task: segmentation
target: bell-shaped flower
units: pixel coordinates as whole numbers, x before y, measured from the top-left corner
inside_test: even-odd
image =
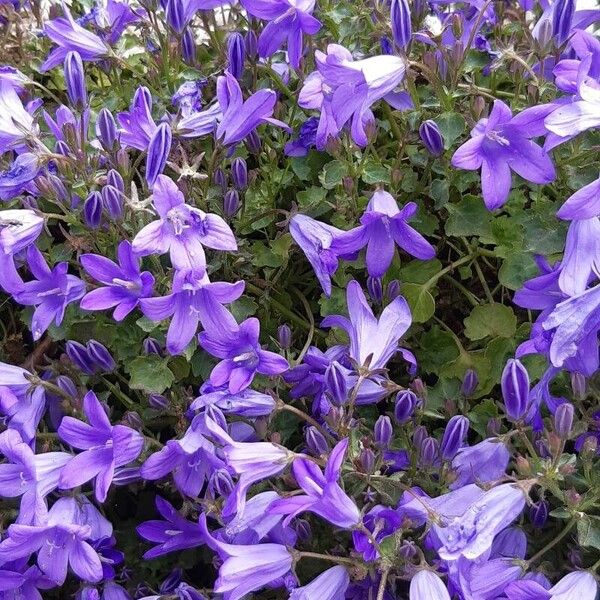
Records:
[[[117,116],[117,120],[120,126],[119,135],[119,139],[123,148],[130,147],[143,151],[147,150],[150,143],[158,127],[152,117],[152,97],[148,88],[141,86],[136,91],[134,95],[128,111],[121,112]]]
[[[403,297],[399,296],[386,306],[379,319],[375,317],[358,282],[354,280],[348,283],[347,290],[347,302],[349,318],[337,315],[328,316],[322,322],[323,327],[338,327],[346,331],[350,339],[350,357],[363,367],[368,361],[370,370],[383,368],[394,354],[399,351],[398,342],[410,326],[412,320],[410,310],[406,301]]]
[[[591,573],[583,571],[567,573],[557,584],[548,589],[539,582],[527,579],[510,583],[503,592],[509,600],[595,600],[598,592],[598,585],[595,578]]]
[[[142,450],[144,439],[140,433],[124,425],[112,426],[102,406],[93,392],[88,392],[83,401],[83,411],[89,423],[67,416],[63,418],[58,429],[58,434],[61,439],[73,447],[84,451],[71,459],[61,472],[59,486],[63,489],[73,489],[95,478],[95,496],[100,503],[105,501],[111,484],[115,476],[115,469],[125,466],[136,459]]]
[[[183,351],[193,338],[200,322],[205,328],[225,332],[237,326],[235,319],[223,306],[237,300],[244,291],[244,281],[234,283],[218,282],[210,282],[205,272],[201,271],[178,271],[174,276],[171,295],[141,299],[141,306],[144,316],[157,322],[172,316],[167,335],[167,349],[170,354],[175,355]]]
[[[475,445],[461,448],[452,461],[452,469],[457,475],[456,480],[451,483],[451,489],[459,489],[465,485],[472,483],[486,483],[498,480],[505,475],[510,458],[510,454],[504,443],[495,438],[489,438]]]
[[[23,144],[28,136],[37,136],[38,129],[31,114],[26,110],[13,86],[8,82],[0,79],[0,154]]]
[[[367,267],[370,277],[381,277],[385,274],[391,263],[394,255],[395,245],[397,245],[409,254],[422,260],[432,259],[435,255],[435,249],[424,237],[407,223],[416,214],[417,206],[413,201],[400,209],[392,196],[380,188],[373,195],[361,220],[361,226],[344,233],[335,241],[334,246],[338,252],[349,253],[357,251],[367,245],[366,260]]]
[[[200,517],[199,522],[200,530],[204,534],[207,545],[217,552],[223,562],[219,570],[219,575],[214,586],[214,593],[223,594],[224,600],[239,600],[251,592],[259,589],[286,575],[292,567],[293,557],[286,546],[278,544],[262,544],[240,545],[227,544],[218,540],[211,535],[207,527],[206,516],[204,512]]]
[[[151,297],[154,284],[154,276],[148,271],[141,272],[139,257],[134,253],[130,242],[126,240],[120,243],[117,250],[118,264],[103,256],[94,254],[83,254],[80,258],[81,265],[89,275],[104,285],[86,294],[81,300],[80,307],[85,310],[104,310],[114,307],[113,317],[117,321],[121,321],[137,306],[141,298]]]
[[[558,283],[561,290],[568,296],[574,296],[584,292],[590,281],[598,278],[596,271],[597,267],[600,263],[600,219],[595,216],[588,219],[576,220],[571,222],[568,230]]]
[[[14,198],[25,191],[36,192],[35,187],[32,182],[38,174],[40,170],[40,162],[37,155],[33,153],[23,153],[16,157],[13,163],[5,170],[0,172],[0,200],[10,200]]]
[[[511,170],[532,183],[545,184],[554,180],[556,175],[553,163],[541,147],[531,140],[533,134],[526,128],[519,124],[512,122],[513,117],[510,108],[500,100],[495,100],[489,117],[481,119],[471,132],[471,139],[463,144],[452,157],[452,166],[468,170],[481,170],[482,193],[486,207],[490,210],[494,210],[502,206],[507,201],[511,186]]]
[[[207,408],[209,406],[215,406],[223,412],[249,418],[264,416],[271,414],[275,408],[275,401],[272,395],[266,394],[247,388],[235,394],[230,393],[226,386],[216,388],[209,384],[205,383],[200,390],[200,394],[190,405],[190,410],[199,410]]]
[[[43,256],[36,246],[30,245],[27,251],[27,261],[30,271],[36,279],[22,284],[19,290],[13,293],[14,299],[22,305],[35,306],[31,327],[34,340],[38,340],[53,322],[58,326],[62,323],[67,305],[80,299],[85,294],[85,285],[83,281],[74,275],[68,274],[68,263],[64,262],[59,263],[50,269]]]
[[[289,366],[287,360],[278,354],[262,349],[259,339],[260,333],[260,321],[255,318],[248,318],[238,326],[227,328],[216,328],[212,326],[205,326],[206,330],[198,335],[201,347],[212,355],[222,360],[213,369],[210,376],[211,384],[218,387],[227,383],[230,393],[235,394],[247,388],[251,383],[256,373],[273,376],[285,372]]]
[[[290,592],[289,600],[344,600],[350,581],[349,575],[347,569],[339,564],[323,572],[309,583],[301,587],[296,588]]]
[[[348,439],[344,439],[338,443],[331,452],[324,472],[312,461],[302,458],[297,458],[292,465],[292,470],[297,483],[304,491],[306,495],[295,495],[275,501],[268,510],[277,514],[287,514],[286,522],[301,513],[307,511],[315,513],[338,527],[349,529],[357,526],[361,520],[361,514],[355,503],[344,491],[338,483],[348,444]]]
[[[600,178],[583,187],[568,198],[557,212],[557,217],[567,220],[585,220],[600,216]]]
[[[0,465],[0,496],[7,497],[21,497],[21,504],[16,523],[38,525],[44,522],[47,515],[47,509],[44,498],[57,487],[60,474],[62,467],[70,460],[71,456],[64,452],[51,452],[35,454],[28,444],[24,443],[19,433],[13,429],[9,429],[0,434],[0,452],[9,462]]]
[[[446,587],[438,575],[432,571],[424,569],[417,572],[410,581],[409,600],[450,600],[450,595]]]
[[[172,180],[164,175],[159,175],[153,189],[152,202],[160,218],[145,226],[135,237],[132,244],[134,252],[143,256],[154,254],[169,253],[173,266],[179,270],[196,270],[202,272],[206,269],[204,246],[214,249],[228,251],[237,251],[237,245],[233,233],[228,225],[220,216],[202,211],[185,203],[183,194]]]

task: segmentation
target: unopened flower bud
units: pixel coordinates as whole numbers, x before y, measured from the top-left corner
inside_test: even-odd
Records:
[[[377,445],[382,448],[388,448],[392,439],[393,431],[392,423],[390,417],[386,415],[382,415],[377,420],[374,427],[374,440]]]
[[[418,398],[411,390],[406,390],[398,393],[396,397],[394,412],[394,416],[397,422],[402,425],[406,423],[411,419],[418,404]]]
[[[99,369],[105,372],[112,372],[117,365],[106,347],[99,342],[93,339],[88,341],[86,347],[89,357],[92,359]]]
[[[427,436],[428,438],[428,433],[426,427],[422,425],[419,426],[414,429],[413,436],[412,435],[413,444],[416,448],[420,448],[423,441]]]
[[[143,428],[144,424],[142,419],[138,413],[134,411],[127,411],[123,417],[123,422],[130,427],[139,431]]]
[[[373,277],[369,276],[367,279],[367,289],[372,300],[377,303],[381,303],[383,296],[383,282],[381,277]]]
[[[581,400],[585,398],[587,393],[586,384],[586,379],[584,375],[578,372],[573,372],[575,373],[571,373],[571,387],[575,398]]]
[[[180,0],[167,0],[165,10],[167,23],[176,33],[181,33],[185,27],[187,22],[184,3]]]
[[[233,160],[231,167],[231,171],[232,181],[235,188],[239,191],[243,191],[248,185],[248,174],[247,163],[242,157],[238,157]]]
[[[386,289],[386,294],[388,301],[392,301],[400,295],[400,284],[398,280],[394,279],[394,280],[390,281]]]
[[[67,342],[65,347],[67,356],[68,356],[72,363],[84,373],[91,376],[95,371],[96,365],[93,359],[89,355],[87,348],[82,344],[76,341],[71,340]]]
[[[232,32],[227,39],[227,44],[228,70],[237,80],[241,79],[244,70],[245,48],[244,37],[239,32]]]
[[[574,416],[574,407],[570,402],[565,402],[557,406],[554,417],[554,427],[557,435],[564,440],[569,438],[572,429]]]
[[[230,189],[225,193],[223,201],[223,210],[226,217],[230,218],[234,216],[238,211],[240,207],[240,200],[238,191],[234,189]]]
[[[432,437],[425,437],[420,446],[420,463],[424,466],[432,466],[438,457],[439,451],[439,447],[438,443],[436,439]]]
[[[254,129],[246,137],[244,141],[250,153],[256,155],[260,154],[262,146],[262,143],[258,134]]]
[[[473,369],[467,369],[464,376],[461,388],[461,392],[464,396],[468,398],[473,394],[477,387],[479,382],[477,374]]]
[[[213,182],[216,186],[220,187],[223,193],[227,192],[228,183],[227,176],[222,168],[217,168],[213,174]]]
[[[444,140],[441,132],[437,124],[432,120],[426,120],[421,125],[419,129],[419,135],[426,149],[432,156],[437,157],[441,155],[444,151]]]
[[[158,410],[162,410],[166,409],[169,405],[168,399],[164,396],[160,394],[150,394],[148,397],[148,402],[150,407]]]
[[[118,171],[114,169],[110,169],[107,174],[106,179],[106,184],[115,188],[123,194],[125,190],[125,186],[124,181],[121,175]]]
[[[167,161],[170,152],[172,141],[172,132],[169,123],[160,123],[150,140],[147,153],[146,164],[146,170],[145,177],[149,187],[153,186],[157,178],[163,171]]]
[[[257,56],[258,52],[257,48],[258,44],[258,39],[255,31],[250,29],[246,34],[244,41],[245,49],[247,58],[251,61],[255,60]]]
[[[327,392],[331,402],[337,406],[343,405],[346,401],[348,397],[348,392],[346,378],[341,365],[335,360],[327,369],[325,375],[325,381],[327,388]]]
[[[72,154],[72,153],[68,145],[62,140],[57,140],[57,141],[54,148],[56,154],[59,154],[63,156],[68,156]]]
[[[278,339],[280,347],[285,350],[291,348],[292,338],[292,333],[290,327],[284,323],[278,327],[277,334],[278,332]]]
[[[102,216],[102,199],[101,195],[97,190],[89,194],[84,203],[83,212],[85,223],[90,227],[94,229],[98,228],[100,224]]]
[[[111,151],[114,149],[118,136],[118,130],[112,113],[106,108],[102,108],[99,113],[96,123],[96,135],[102,146],[107,151]]]
[[[360,464],[362,472],[367,473],[372,473],[374,470],[376,459],[374,452],[369,448],[364,448],[361,452],[359,459]]]
[[[391,0],[390,11],[390,17],[393,37],[395,42],[401,49],[406,50],[411,40],[412,33],[411,14],[410,6],[408,0]]]
[[[217,469],[210,477],[209,485],[216,493],[214,495],[226,497],[231,493],[234,487],[234,484],[230,474],[224,469]]]
[[[145,354],[151,354],[162,355],[162,347],[158,341],[154,338],[145,338],[142,344],[143,348]]]
[[[305,432],[305,438],[307,449],[316,457],[329,453],[329,447],[325,438],[321,432],[315,426],[308,426]]]
[[[182,55],[184,60],[186,64],[193,66],[196,64],[196,45],[193,34],[190,28],[186,27],[181,40]]]
[[[298,537],[299,541],[309,541],[312,537],[312,530],[309,522],[304,519],[296,519],[294,524],[294,528]]]
[[[507,363],[503,371],[501,378],[501,387],[504,401],[505,411],[510,421],[520,421],[525,415],[529,405],[529,391],[530,387],[529,377],[526,369],[518,359],[510,359]]]
[[[573,18],[575,11],[575,0],[556,0],[552,14],[552,33],[558,45],[562,45],[568,38],[571,32],[571,29]]]
[[[500,432],[501,428],[501,421],[497,418],[492,418],[488,420],[486,426],[486,430],[488,437],[493,437],[497,436]]]
[[[121,218],[123,215],[123,195],[118,189],[111,185],[106,185],[102,190],[102,203],[106,212],[111,218],[116,220]]]
[[[530,506],[529,513],[529,517],[532,524],[535,528],[540,529],[544,526],[547,520],[548,516],[548,503],[542,500]]]
[[[381,53],[384,55],[392,55],[394,54],[393,45],[390,39],[389,38],[384,36],[380,40]]]
[[[62,375],[56,376],[56,385],[60,388],[62,392],[71,397],[75,399],[78,395],[77,389],[72,379],[69,377]]]
[[[79,53],[73,51],[68,52],[64,60],[64,71],[65,81],[70,102],[75,107],[80,110],[84,108],[87,104],[87,92],[83,62]]]
[[[469,427],[469,421],[467,417],[460,415],[456,415],[449,420],[445,429],[440,446],[441,457],[445,460],[452,460],[458,451],[463,446]]]

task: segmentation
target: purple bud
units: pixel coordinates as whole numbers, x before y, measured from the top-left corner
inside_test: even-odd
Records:
[[[211,476],[209,482],[209,486],[213,491],[214,495],[226,497],[231,493],[234,487],[234,484],[230,474],[224,469],[217,469]]]
[[[186,13],[182,0],[167,0],[165,12],[167,22],[174,31],[181,34],[186,25]]]
[[[558,45],[562,45],[568,38],[571,32],[571,28],[575,9],[575,0],[557,0],[553,6],[552,21],[552,29],[553,35]]]
[[[234,186],[237,190],[242,191],[247,187],[248,183],[248,175],[247,164],[245,160],[240,157],[236,157],[232,163],[231,168],[232,181]]]
[[[182,580],[183,573],[180,568],[176,568],[168,575],[160,586],[159,590],[161,594],[169,593],[174,592]]]
[[[71,378],[63,375],[56,376],[56,385],[66,394],[74,398],[77,398],[78,394],[76,386]]]
[[[374,439],[377,445],[383,448],[388,448],[392,439],[393,431],[392,423],[390,417],[386,415],[382,415],[377,420],[374,427]]]
[[[571,387],[576,398],[580,400],[584,399],[587,395],[586,384],[586,379],[584,375],[578,372],[572,372],[571,375]]]
[[[374,470],[376,459],[374,452],[369,448],[364,448],[360,453],[359,460],[363,473],[372,473]]]
[[[396,397],[394,415],[397,422],[402,425],[408,422],[411,418],[418,404],[418,399],[415,393],[409,390],[405,390],[398,393]]]
[[[240,200],[238,192],[234,189],[230,189],[225,193],[223,201],[223,207],[224,215],[229,218],[233,217],[238,211],[240,207]]]
[[[382,54],[387,55],[392,55],[394,54],[393,45],[391,41],[388,37],[382,37],[380,40],[380,44],[382,52]]]
[[[419,129],[419,134],[426,149],[432,156],[437,157],[441,155],[444,151],[444,140],[438,125],[432,120],[426,120],[421,125]]]
[[[367,289],[372,300],[377,303],[381,303],[383,296],[383,282],[381,277],[370,277],[370,275],[367,279]]]
[[[462,395],[468,398],[473,394],[477,387],[479,382],[478,377],[476,371],[471,369],[467,369],[465,373],[461,388]]]
[[[545,19],[540,22],[536,37],[539,45],[542,50],[548,48],[553,38],[553,22],[549,19]]]
[[[252,130],[246,137],[244,141],[250,153],[256,155],[260,154],[262,145],[260,138],[256,130]]]
[[[426,427],[422,425],[416,427],[413,433],[412,439],[414,447],[420,448],[423,441],[428,435]]]
[[[292,333],[290,327],[284,323],[278,327],[278,339],[281,349],[288,349],[291,347],[292,339]]]
[[[157,410],[162,410],[166,409],[169,405],[168,399],[164,396],[160,394],[150,394],[148,398],[149,406]]]
[[[65,81],[70,102],[75,108],[82,109],[87,103],[87,92],[83,62],[78,52],[68,52],[64,60],[64,71]]]
[[[337,361],[333,361],[327,369],[325,373],[325,381],[327,388],[327,392],[331,402],[337,406],[343,405],[346,401],[348,397],[348,394],[346,378],[341,366]]]
[[[253,30],[249,30],[246,34],[244,42],[245,42],[245,49],[247,58],[252,61],[256,59],[258,52],[257,47],[258,43],[258,39],[256,34]]]
[[[118,190],[123,194],[125,190],[125,186],[124,181],[121,175],[118,171],[114,169],[110,169],[107,174],[107,185],[112,186]]]
[[[106,108],[102,108],[99,113],[96,123],[96,135],[102,146],[107,151],[111,151],[114,149],[118,136],[118,130],[112,113]]]
[[[501,387],[504,401],[505,411],[510,421],[518,421],[523,418],[527,411],[529,403],[529,377],[526,369],[518,359],[510,359],[507,363],[503,371],[501,379]]]
[[[227,190],[228,184],[227,176],[221,168],[217,168],[213,174],[213,183],[221,188],[224,194]]]
[[[193,34],[189,27],[185,29],[181,41],[183,60],[189,65],[195,65],[196,61],[196,46]]]
[[[146,180],[149,187],[153,186],[157,178],[163,171],[171,148],[172,138],[171,126],[167,123],[161,123],[156,130],[149,143],[146,161]]]
[[[329,451],[329,447],[325,438],[321,432],[315,426],[308,426],[305,432],[305,438],[307,449],[314,455],[318,457],[328,453]]]
[[[564,440],[568,439],[571,433],[573,424],[574,414],[574,406],[568,402],[564,402],[557,407],[554,416],[554,427],[557,435]]]
[[[123,208],[122,193],[116,188],[111,185],[106,185],[102,190],[102,202],[105,210],[112,219],[120,219],[123,214]]]
[[[123,416],[123,422],[133,429],[140,430],[142,429],[144,425],[142,419],[138,413],[134,411],[127,411]]]
[[[420,460],[421,464],[425,466],[432,466],[438,457],[439,451],[438,443],[436,439],[431,437],[425,437],[420,446]]]
[[[546,441],[542,439],[539,439],[534,442],[534,446],[536,451],[541,458],[547,459],[553,457],[547,445]]]
[[[53,174],[48,174],[48,180],[53,190],[57,197],[57,199],[66,204],[70,202],[70,196],[62,180],[58,177]]]
[[[239,32],[233,32],[228,36],[227,43],[228,70],[237,80],[241,79],[244,69],[245,47],[244,38]]]
[[[91,376],[95,371],[95,363],[89,355],[87,348],[79,342],[70,340],[66,344],[66,353],[72,363],[84,373]]]
[[[460,448],[463,446],[465,438],[469,428],[469,421],[467,417],[460,415],[456,415],[449,420],[446,426],[442,439],[440,447],[441,456],[445,460],[452,460]]]
[[[154,338],[146,338],[143,342],[143,349],[145,354],[151,354],[162,355],[162,348],[159,342]]]
[[[501,428],[501,424],[500,419],[496,418],[492,418],[488,420],[486,426],[486,430],[488,437],[493,437],[497,436],[500,432]]]
[[[529,518],[531,522],[535,528],[540,529],[544,526],[547,520],[548,516],[548,503],[543,500],[533,504],[529,509]]]
[[[72,153],[68,145],[62,140],[58,140],[55,145],[55,152],[63,156],[68,156],[72,154]]]
[[[116,364],[110,353],[104,345],[94,339],[88,341],[86,346],[89,357],[92,359],[99,369],[105,372],[111,372],[116,368]]]
[[[124,486],[141,481],[140,467],[124,467],[116,470],[113,480],[113,483],[118,486]],[[106,589],[104,597],[106,598]]]
[[[390,16],[394,41],[401,49],[406,50],[410,42],[412,34],[411,14],[410,7],[408,0],[391,0],[390,12]]]
[[[416,548],[415,543],[411,541],[404,541],[398,551],[399,556],[406,560],[411,560],[417,556],[418,552]]]
[[[400,282],[395,279],[390,281],[386,289],[386,293],[387,297],[390,302],[392,301],[400,295]]]
[[[309,522],[304,519],[296,519],[294,524],[294,528],[298,537],[299,541],[307,541],[311,540],[312,536],[312,532],[311,527]]]
[[[102,199],[101,195],[97,190],[89,194],[84,203],[83,212],[85,223],[90,227],[94,229],[98,228],[100,224],[102,215]]]

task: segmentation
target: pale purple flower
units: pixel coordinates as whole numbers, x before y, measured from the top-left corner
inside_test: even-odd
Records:
[[[148,146],[158,127],[152,117],[152,97],[148,88],[141,86],[136,90],[131,103],[129,111],[122,112],[117,115],[117,120],[121,128],[119,132],[119,138],[120,142],[123,147],[132,147],[142,151],[147,150]]]
[[[205,543],[205,537],[198,524],[183,518],[171,504],[157,495],[155,499],[156,508],[164,520],[153,520],[144,522],[136,528],[139,535],[146,540],[158,544],[154,547],[143,554],[143,559],[153,559],[173,552],[197,547]]]
[[[350,582],[349,574],[346,568],[340,565],[337,565],[328,569],[304,586],[292,590],[288,600],[344,600],[346,596],[346,591]]]
[[[224,76],[217,78],[217,95],[219,106],[223,114],[214,136],[222,143],[227,146],[238,143],[243,140],[261,124],[266,123],[289,129],[287,125],[272,117],[277,97],[276,93],[270,89],[261,89],[250,96],[247,100],[243,100],[241,89],[235,77],[226,71]]]
[[[600,219],[595,216],[588,219],[572,221],[568,229],[558,283],[561,290],[568,296],[574,296],[583,293],[591,280],[598,278],[597,269],[600,264]]]
[[[46,590],[56,587],[55,582],[45,576],[37,566],[28,566],[27,559],[20,559],[6,563],[0,567],[0,599],[5,600],[19,599],[28,600],[43,600],[39,590]]]
[[[600,216],[600,178],[583,187],[569,197],[557,212],[557,217],[567,220],[585,220]]]
[[[167,334],[167,349],[170,354],[175,355],[181,353],[191,341],[196,333],[199,322],[205,328],[224,332],[235,329],[237,325],[234,318],[223,306],[237,300],[243,292],[245,283],[241,281],[235,283],[219,282],[210,282],[206,273],[202,271],[178,271],[174,276],[171,295],[141,299],[141,307],[144,315],[151,320],[158,321],[172,317]]]
[[[338,327],[346,331],[350,339],[350,357],[362,366],[369,360],[369,368],[372,370],[384,367],[394,354],[399,351],[398,342],[410,326],[412,320],[410,310],[406,301],[403,297],[399,296],[386,306],[378,320],[374,315],[358,282],[353,280],[348,283],[347,290],[347,302],[349,318],[337,315],[330,315],[321,322],[323,327]]]
[[[481,170],[482,193],[486,207],[490,210],[494,210],[502,206],[507,201],[511,186],[511,170],[532,183],[545,184],[554,180],[556,176],[554,166],[550,158],[531,138],[531,132],[521,126],[514,123],[510,108],[500,100],[495,100],[492,110],[488,118],[480,119],[471,132],[471,139],[463,144],[452,157],[452,166],[468,170]]]
[[[208,352],[221,360],[212,370],[210,378],[211,385],[221,386],[227,383],[230,393],[235,394],[247,388],[251,383],[256,373],[273,376],[285,372],[289,366],[287,360],[278,354],[262,349],[259,339],[260,333],[260,324],[258,319],[252,317],[247,319],[238,326],[216,328],[212,326],[205,325],[206,331],[200,333],[198,337],[201,347]]]
[[[0,465],[0,496],[12,498],[21,497],[20,509],[16,522],[27,525],[38,525],[44,523],[47,513],[45,497],[57,487],[61,469],[70,460],[71,456],[64,452],[51,452],[35,454],[28,444],[24,443],[19,433],[13,429],[9,429],[0,434],[0,452],[9,462]]]
[[[92,254],[83,254],[80,258],[81,265],[89,275],[105,285],[87,293],[81,300],[80,307],[85,310],[104,310],[114,307],[113,316],[116,321],[121,321],[137,306],[141,299],[151,296],[154,284],[154,276],[148,271],[141,272],[139,257],[134,253],[130,242],[126,240],[120,243],[117,250],[118,264],[103,256]]]
[[[29,191],[32,186],[30,185],[40,171],[40,162],[37,156],[33,153],[24,153],[19,155],[9,167],[8,169],[0,172],[0,200],[11,200],[20,194],[24,191]]]
[[[246,11],[253,16],[269,22],[260,35],[258,42],[258,51],[261,58],[267,58],[271,56],[281,48],[284,42],[287,42],[288,54],[290,65],[295,69],[299,68],[303,50],[303,34],[314,35],[320,30],[321,24],[312,14],[315,7],[315,0],[242,0],[242,4]]]
[[[159,175],[153,189],[152,202],[160,218],[145,226],[135,237],[132,244],[133,251],[141,255],[169,253],[173,266],[179,270],[196,270],[203,272],[206,267],[204,246],[214,249],[226,251],[237,251],[237,244],[233,233],[228,225],[220,216],[200,210],[185,203],[183,194],[172,180],[166,176]]]
[[[377,56],[355,61],[348,49],[336,44],[329,44],[326,54],[318,50],[314,54],[318,70],[308,76],[300,93],[298,102],[302,108],[319,110],[321,114],[316,136],[317,149],[323,149],[329,138],[337,138],[345,125],[350,122],[352,139],[360,146],[367,146],[368,138],[365,127],[376,122],[370,107],[377,101],[391,94],[404,78],[406,68],[404,60],[396,56],[387,55]]]
[[[530,580],[523,580],[511,583],[507,587],[504,592],[509,600],[595,600],[598,592],[598,585],[594,577],[591,573],[583,571],[567,573],[557,584],[548,589],[536,581]]]
[[[199,410],[207,408],[209,406],[215,406],[221,410],[225,414],[229,413],[243,417],[252,418],[271,414],[275,408],[275,399],[271,395],[262,393],[248,388],[234,394],[230,393],[226,386],[216,388],[209,384],[205,383],[200,390],[200,394],[190,405],[190,410]]]
[[[452,461],[452,467],[458,478],[450,485],[451,489],[459,489],[469,483],[486,483],[495,481],[504,476],[510,459],[510,454],[504,443],[495,438],[489,438],[473,446],[461,448]]]
[[[331,452],[324,472],[313,462],[304,458],[297,458],[292,465],[292,471],[297,482],[306,495],[296,495],[276,501],[271,505],[269,511],[279,514],[287,514],[286,522],[301,513],[307,511],[315,513],[336,526],[346,529],[350,529],[358,525],[361,520],[360,512],[354,502],[344,491],[340,486],[338,482],[348,445],[348,439],[344,439],[338,443]]]
[[[424,569],[417,572],[410,581],[409,600],[450,600],[450,595],[446,587],[438,575],[432,571]]]
[[[462,560],[458,560],[458,584],[464,597],[469,599],[494,600],[501,596],[508,585],[522,576],[524,570],[514,560],[507,558],[496,558],[481,562]]]
[[[216,539],[208,531],[205,514],[200,515],[199,526],[206,539],[206,543],[218,553],[223,562],[219,570],[219,575],[214,586],[215,593],[223,594],[224,600],[239,600],[251,592],[259,589],[286,575],[292,567],[293,558],[286,546],[278,544],[265,544],[239,545],[227,544]]]
[[[31,114],[26,110],[13,86],[0,78],[0,154],[23,144],[28,136],[37,136],[38,128]]]
[[[435,255],[435,248],[420,234],[406,222],[415,216],[417,209],[417,205],[410,201],[401,210],[392,196],[380,188],[373,194],[362,217],[360,226],[342,234],[339,238],[335,240],[334,247],[338,252],[349,254],[367,246],[366,263],[369,275],[373,277],[383,277],[392,262],[396,244],[411,255],[422,260],[432,259]]]
[[[95,496],[100,503],[105,501],[117,468],[125,466],[137,458],[142,450],[144,439],[140,433],[123,425],[112,425],[102,406],[93,392],[88,392],[83,401],[83,411],[88,421],[88,424],[69,416],[63,418],[58,430],[60,438],[73,447],[84,451],[72,458],[62,471],[59,486],[64,489],[73,489],[95,478]]]
[[[83,281],[74,275],[68,274],[68,263],[64,262],[59,263],[50,269],[41,252],[32,244],[27,251],[27,261],[30,271],[36,279],[22,284],[18,290],[13,293],[14,299],[21,304],[35,306],[31,327],[34,340],[38,340],[53,322],[58,326],[62,323],[67,305],[80,299],[85,294],[85,285]]]

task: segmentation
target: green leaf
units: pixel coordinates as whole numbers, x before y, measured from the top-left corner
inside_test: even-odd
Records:
[[[577,527],[578,541],[581,546],[588,547],[592,547],[600,550],[600,516],[586,515],[585,514],[577,521]]]
[[[495,303],[494,304],[480,305],[474,307],[469,316],[464,319],[466,337],[473,341],[483,339],[487,337],[498,337],[509,338],[514,335],[516,330],[517,320],[511,307]]]
[[[331,296],[329,297],[322,295],[319,301],[320,309],[320,313],[322,317],[333,314],[343,315],[347,314],[346,303],[346,298],[344,290],[339,288],[333,288]]]
[[[128,368],[130,376],[130,386],[132,389],[141,390],[147,393],[162,393],[175,382],[175,376],[168,366],[168,359],[164,359],[156,355],[139,356],[129,363]]]
[[[447,204],[446,207],[449,213],[449,217],[446,222],[445,229],[447,235],[456,237],[477,235],[479,236],[490,233],[490,222],[492,217],[480,198],[472,196],[466,196],[459,202],[455,204]]]
[[[538,273],[538,268],[532,255],[524,253],[519,253],[507,257],[500,268],[498,274],[498,279],[501,284],[512,290],[516,290],[520,288],[526,280],[530,279]]]
[[[276,254],[272,249],[267,247],[263,242],[257,241],[251,245],[252,260],[252,264],[257,267],[267,267],[276,268],[284,264],[284,258]]]
[[[401,281],[409,283],[416,283],[423,284],[427,282],[442,269],[442,263],[437,259],[433,259],[428,261],[418,260],[413,260],[401,267],[398,273],[398,277]]]
[[[434,315],[435,309],[435,302],[433,297],[426,286],[409,283],[401,284],[401,293],[406,299],[411,309],[413,320],[416,323],[422,323],[427,321]]]
[[[363,168],[361,177],[364,182],[368,184],[390,183],[390,172],[389,167],[375,162],[372,160],[367,160]]]
[[[242,296],[236,301],[229,305],[229,309],[238,322],[240,322],[251,316],[255,314],[258,306],[250,297],[246,296]]]
[[[445,206],[449,199],[449,181],[440,179],[434,179],[431,183],[429,194],[434,201],[434,207],[437,211],[444,206]]]
[[[333,160],[325,165],[322,172],[319,177],[319,179],[324,188],[328,190],[334,188],[342,182],[343,177],[348,174],[348,169],[346,164],[337,160]]]
[[[321,187],[313,186],[299,192],[296,197],[298,202],[299,210],[302,212],[307,212],[318,211],[323,203],[327,195],[327,190]],[[329,206],[324,206],[325,210],[329,210]]]
[[[498,416],[498,410],[496,404],[489,398],[478,403],[468,414],[469,420],[473,429],[483,437],[487,437],[487,425],[490,420]]]
[[[435,120],[444,138],[444,145],[445,149],[451,148],[454,143],[461,135],[465,129],[466,124],[464,119],[459,113],[452,112],[441,113]]]

